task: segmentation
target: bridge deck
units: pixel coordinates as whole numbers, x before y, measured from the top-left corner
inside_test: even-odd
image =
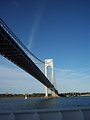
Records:
[[[11,32],[11,30],[7,30],[6,26],[2,24],[0,24],[0,54],[15,64],[24,70],[28,73],[30,74],[38,80],[43,84],[49,88],[49,89],[53,91],[57,94],[59,93],[57,91],[54,87],[42,72],[29,57],[22,48],[20,44],[16,41],[15,40],[15,39],[10,32]]]

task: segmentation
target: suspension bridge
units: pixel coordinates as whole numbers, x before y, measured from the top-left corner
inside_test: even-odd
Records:
[[[58,98],[60,97],[51,99],[47,98],[41,98],[33,99],[35,98],[29,99],[0,99],[0,120],[42,120],[65,120],[90,120],[90,98],[89,96],[87,97],[78,97]],[[53,60],[51,59],[46,59],[44,62],[39,59],[28,50],[24,45],[1,19],[0,20],[0,55],[1,55],[24,70],[28,73],[34,77],[39,81],[46,86],[46,97],[48,93],[48,88],[56,94],[58,95],[58,92],[56,88],[55,89],[55,85],[54,81],[50,82],[48,78],[49,78],[47,72],[49,65],[53,70]],[[45,74],[43,73],[30,57],[30,55],[31,55],[38,60],[43,63],[46,64],[45,67]],[[51,75],[52,73],[52,81],[54,78],[54,74],[52,69]]]
[[[24,70],[31,75],[41,82],[43,84],[52,91],[56,93],[54,94],[58,94],[58,92],[54,86],[43,73],[31,59],[29,56],[30,54],[32,55],[41,62],[43,62],[30,52],[24,45],[17,37],[4,22],[1,18],[0,20],[0,54],[9,60],[13,63],[20,67],[20,68]]]

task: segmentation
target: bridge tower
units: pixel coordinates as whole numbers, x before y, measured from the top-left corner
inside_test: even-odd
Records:
[[[54,73],[54,68],[53,59],[45,59],[45,76],[50,80],[51,77],[51,82],[55,88],[55,84]],[[46,91],[45,96],[48,97],[48,89],[49,88],[45,87],[45,91],[46,89],[45,93]],[[55,94],[56,93],[52,92],[52,96],[55,96]],[[49,66],[51,68],[50,70],[50,74],[49,71]]]

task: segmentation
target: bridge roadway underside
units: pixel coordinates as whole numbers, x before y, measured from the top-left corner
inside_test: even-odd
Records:
[[[28,56],[15,41],[14,39],[13,41],[13,39],[0,25],[0,54],[15,64],[24,70],[28,73],[30,74],[38,80],[43,84],[49,88],[49,89],[53,91],[57,94],[59,93],[57,91],[52,84],[50,82],[41,71],[35,64]]]

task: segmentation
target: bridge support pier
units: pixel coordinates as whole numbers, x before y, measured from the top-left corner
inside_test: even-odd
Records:
[[[45,75],[50,81],[51,79],[51,82],[55,88],[55,86],[54,73],[53,67],[54,69],[53,60],[54,59],[45,59]],[[48,97],[48,89],[49,88],[45,87],[45,96]],[[55,96],[55,94],[52,90],[51,92],[52,96]],[[50,70],[50,74],[49,72],[49,68],[48,70],[49,66],[51,68]]]

